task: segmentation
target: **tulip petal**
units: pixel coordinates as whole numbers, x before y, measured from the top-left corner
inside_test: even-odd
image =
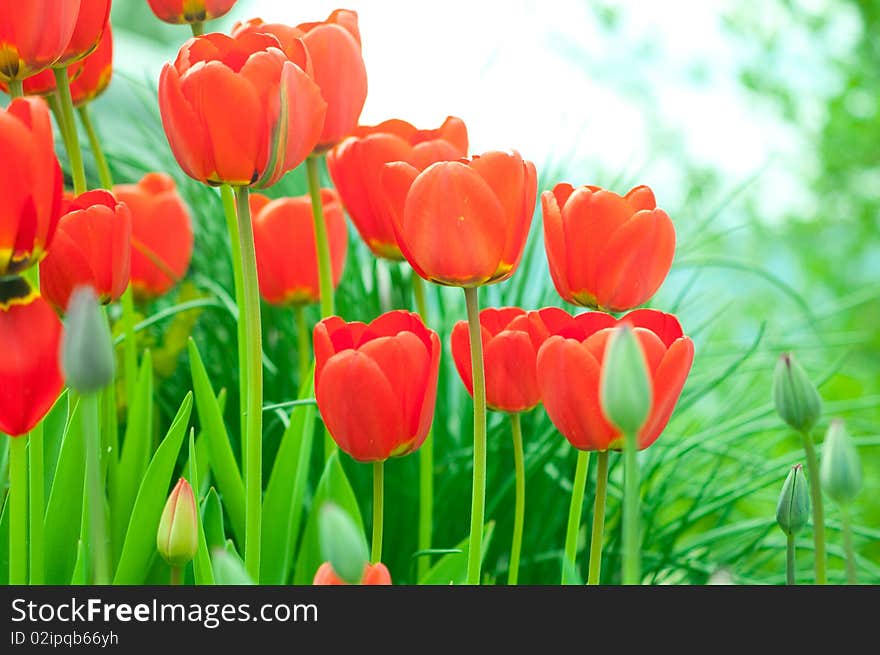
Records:
[[[544,243],[549,269],[554,286],[561,297],[569,302],[573,301],[572,292],[568,282],[568,273],[565,236],[562,223],[562,216],[557,195],[551,191],[545,191],[541,194]]]
[[[640,309],[629,312],[622,317],[620,321],[625,321],[636,327],[647,328],[657,335],[668,349],[676,340],[684,335],[680,322],[675,315],[652,309]]]
[[[490,408],[498,411],[515,412],[527,411],[540,402],[540,393],[537,382],[536,363],[536,351],[528,333],[515,330],[504,330],[489,340],[484,349],[484,360],[487,404]]]
[[[390,219],[396,243],[402,254],[418,275],[426,279],[431,279],[415,256],[405,238],[404,225],[405,208],[409,192],[420,171],[407,162],[393,162],[383,166],[381,177],[385,211]]]
[[[160,75],[159,86],[159,100],[162,123],[173,154],[178,164],[188,176],[200,181],[206,181],[215,169],[211,155],[206,131],[189,101],[184,97],[179,76],[175,68],[170,64],[165,64]]]
[[[693,343],[687,336],[678,339],[670,346],[653,375],[653,399],[651,415],[639,435],[639,448],[645,448],[651,445],[659,436],[665,428],[673,412],[693,363],[694,351]]]

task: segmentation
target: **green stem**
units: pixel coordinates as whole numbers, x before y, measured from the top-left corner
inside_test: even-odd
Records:
[[[433,500],[434,448],[433,431],[431,428],[419,451],[419,508],[418,551],[426,551],[431,549],[433,521]],[[428,324],[427,305],[425,297],[425,285],[421,277],[413,271],[412,278],[412,290],[417,311],[426,325]],[[429,570],[431,562],[430,556],[424,555],[419,558],[417,566],[417,578],[421,579]]]
[[[135,322],[135,311],[132,285],[129,284],[121,297],[123,330],[125,337],[123,345],[126,398],[126,407],[130,409],[133,405],[136,392],[136,384],[138,373],[138,361]]]
[[[170,586],[178,586],[182,585],[183,575],[183,567],[175,566],[170,566]]]
[[[814,544],[814,559],[815,581],[816,585],[823,585],[827,583],[826,562],[826,548],[824,514],[821,486],[819,480],[819,463],[812,437],[807,430],[802,433],[803,446],[806,454],[809,488],[811,496]]]
[[[623,550],[623,560],[622,583],[626,585],[635,585],[640,584],[641,575],[640,568],[639,535],[640,511],[640,487],[637,454],[637,433],[624,434],[624,487],[623,510],[623,534],[622,538]]]
[[[44,487],[43,422],[37,424],[30,433],[28,450],[29,462],[29,519],[30,585],[43,585],[44,583]]]
[[[56,81],[56,86],[58,90],[61,109],[68,134],[68,156],[70,160],[75,195],[79,195],[87,191],[85,173],[76,125],[74,120],[73,105],[70,89],[70,85],[66,67],[53,68]]]
[[[191,30],[194,37],[200,36],[204,34],[204,23],[200,21],[190,23]]]
[[[229,185],[225,184],[220,187],[222,201],[227,223],[227,229],[229,234],[235,297],[238,310],[237,327],[238,362],[239,372],[239,422],[242,468],[245,468],[246,453],[247,449],[246,440],[245,412],[248,385],[246,359],[246,350],[247,342],[243,312],[245,306],[241,251],[239,241],[239,235],[238,218],[236,213],[234,193]]]
[[[564,555],[562,566],[562,585],[570,584],[572,574],[576,569],[576,562],[577,542],[590,457],[590,451],[578,450],[578,454],[567,525]]]
[[[10,477],[9,518],[9,585],[22,585],[27,584],[28,578],[28,483],[27,436],[10,437]]]
[[[66,151],[69,151],[71,147],[68,127],[66,123],[60,100],[60,93],[57,88],[54,92],[45,96],[50,109],[54,117]]]
[[[105,516],[105,500],[101,482],[100,459],[101,436],[99,426],[99,393],[89,393],[81,397],[83,433],[86,448],[86,474],[89,511],[89,537],[93,578],[93,584],[106,585],[110,583],[109,562],[107,551],[107,536]]]
[[[467,585],[478,585],[480,581],[482,554],[482,542],[485,505],[486,475],[486,397],[481,330],[479,315],[478,287],[464,288],[467,310],[471,357],[473,385],[474,423],[474,444],[472,498],[467,574]]]
[[[111,190],[113,186],[113,181],[111,171],[90,117],[87,103],[78,107],[77,111],[87,136],[95,163],[98,170],[99,179],[103,189]]]
[[[597,453],[597,475],[592,527],[588,576],[587,585],[596,585],[600,584],[602,554],[604,535],[604,527],[606,504],[609,461],[609,452],[605,450]]]
[[[309,332],[305,317],[304,307],[299,304],[294,307],[294,314],[297,333],[298,377],[298,386],[302,386],[309,371],[311,360]]]
[[[508,585],[517,585],[521,551],[524,519],[525,493],[525,474],[523,445],[520,413],[514,413],[510,415],[514,454],[515,472],[515,507],[514,522],[508,578]]]
[[[318,261],[320,305],[322,319],[331,316],[335,313],[333,284],[331,262],[326,224],[324,218],[318,164],[319,155],[310,155],[306,161],[309,193],[311,201],[315,233],[315,242]]]
[[[786,557],[786,585],[796,585],[795,567],[796,561],[795,553],[796,555],[795,537],[792,533],[787,535]]]
[[[8,84],[11,99],[15,99],[24,96],[23,87],[23,80],[19,79],[12,79]]]
[[[848,508],[841,507],[842,517],[842,532],[846,561],[847,584],[852,585],[857,584],[857,571],[855,553],[853,544],[850,517]]]
[[[249,207],[248,186],[235,187],[235,192],[242,263],[245,306],[239,308],[239,314],[243,313],[247,348],[246,355],[248,387],[247,394],[245,480],[246,498],[245,567],[253,580],[259,580],[261,540],[262,468],[262,395],[263,391],[261,313],[253,231]]]
[[[384,460],[374,462],[373,467],[373,517],[371,551],[371,559],[372,563],[376,563],[381,562],[382,554],[382,546],[384,515]]]

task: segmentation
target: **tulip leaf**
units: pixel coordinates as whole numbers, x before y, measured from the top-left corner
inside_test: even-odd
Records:
[[[194,581],[196,585],[214,585],[214,578],[205,535],[203,522],[200,514],[197,510],[196,515],[198,538],[198,549],[193,562],[193,569]],[[198,506],[199,482],[199,466],[194,435],[194,429],[191,429],[189,441],[189,467],[190,482],[196,496],[196,502]]]
[[[77,541],[76,552],[76,562],[70,582],[71,585],[84,585],[88,584],[88,568],[87,570],[88,559],[84,541],[81,539]]]
[[[188,391],[165,437],[153,456],[139,489],[131,514],[119,562],[114,579],[114,584],[141,584],[149,571],[151,561],[156,552],[156,534],[169,489],[176,462],[186,431],[192,409],[193,399],[192,393]]]
[[[217,547],[221,547],[225,544],[226,540],[223,517],[222,505],[214,487],[211,487],[208,492],[202,504],[202,522],[209,551]]]
[[[72,576],[80,533],[84,490],[85,460],[80,404],[76,400],[70,412],[70,417],[62,438],[44,519],[44,530],[45,552],[52,555],[45,559],[45,580],[47,584],[68,584]]]
[[[138,490],[149,460],[153,428],[153,375],[150,352],[146,350],[144,354],[139,371],[132,404],[129,409],[126,428],[118,462],[113,462],[109,468],[110,486],[110,519],[109,523],[113,557],[111,561],[118,561]]]
[[[63,439],[67,429],[70,397],[69,391],[65,389],[43,420],[44,476],[45,486],[45,498],[49,497],[57,465]]]
[[[263,502],[263,526],[260,580],[261,584],[284,584],[290,577],[291,560],[301,521],[315,430],[315,406],[310,404],[297,406],[291,412],[289,424],[283,435],[276,455]],[[313,376],[310,370],[299,394],[300,399],[312,396]]]
[[[322,562],[321,548],[319,541],[319,518],[317,509],[328,501],[334,502],[353,519],[358,529],[363,530],[363,523],[356,497],[339,459],[338,449],[328,459],[316,489],[295,564],[294,584],[311,584],[317,570]]]
[[[230,519],[232,531],[240,544],[244,544],[245,524],[245,491],[241,474],[235,459],[224,422],[221,410],[194,340],[189,339],[189,350],[192,378],[197,410],[210,455],[211,470],[219,492],[222,497]]]
[[[9,570],[9,523],[8,506],[9,494],[7,493],[3,496],[2,508],[0,511],[0,585],[8,586]]]
[[[424,575],[419,581],[419,585],[461,585],[466,584],[467,574],[467,565],[469,538],[465,537],[457,546],[458,552],[448,554],[439,559]],[[494,521],[490,521],[484,525],[481,556],[484,557],[491,540],[494,529]]]
[[[253,585],[254,583],[248,574],[239,556],[235,553],[234,548],[215,548],[212,552],[212,562],[214,575],[218,585]]]

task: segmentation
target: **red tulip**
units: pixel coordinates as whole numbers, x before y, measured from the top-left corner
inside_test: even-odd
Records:
[[[54,93],[57,89],[54,68],[48,68],[23,80],[22,87],[24,95],[29,96],[39,95],[44,96]],[[71,84],[82,74],[83,64],[82,59],[70,65],[67,70],[68,78]],[[7,83],[0,81],[0,89],[5,93],[10,94],[10,89]]]
[[[528,312],[515,306],[500,309],[488,308],[480,312],[487,405],[494,410],[514,413],[526,411],[536,406],[541,400],[537,379],[536,364],[537,352],[550,333],[542,315],[546,310]],[[451,349],[457,370],[469,393],[473,396],[472,369],[468,325],[466,321],[458,321],[451,332]]]
[[[237,0],[148,0],[148,4],[155,15],[161,20],[168,23],[177,24],[204,22],[221,17],[230,11]]]
[[[248,33],[263,33],[275,35],[288,55],[294,41],[302,39],[308,51],[312,67],[310,73],[320,88],[322,96],[327,103],[327,112],[317,149],[322,150],[330,147],[355,130],[367,93],[366,71],[362,55],[357,12],[339,9],[332,12],[325,21],[301,24],[295,27],[274,23],[265,23],[259,18],[236,24],[231,32],[235,36]]]
[[[111,7],[111,0],[80,0],[75,27],[67,46],[59,59],[53,63],[53,67],[65,67],[81,59],[93,52],[97,47],[105,29],[108,24]]]
[[[117,200],[127,206],[131,214],[131,246],[130,279],[134,295],[140,300],[148,300],[165,294],[187,273],[192,255],[194,242],[189,209],[177,191],[175,181],[167,173],[147,173],[137,184],[116,185],[112,190]]]
[[[247,185],[258,188],[273,185],[283,174],[299,165],[313,150],[321,133],[326,107],[319,88],[304,71],[307,54],[302,47],[298,60],[292,61],[280,49],[276,37],[264,34],[243,34],[232,37],[213,33],[190,39],[182,47],[175,62],[164,66],[159,81],[159,104],[164,128],[173,152],[182,169],[193,178],[209,184]]]
[[[364,573],[360,585],[392,585],[390,573],[385,565],[381,563],[371,564],[365,564]],[[313,585],[326,585],[339,586],[348,584],[335,573],[330,562],[324,562],[317,571],[313,580]]]
[[[458,161],[434,163],[421,172],[411,164],[400,162],[386,164],[382,176],[382,183],[397,242],[405,258],[421,277],[439,284],[464,287],[473,287],[502,281],[511,276],[519,263],[530,227],[537,192],[536,171],[532,163],[522,159],[518,152],[509,153],[494,151]]]
[[[384,164],[396,161],[406,161],[421,171],[429,165],[439,161],[459,159],[467,155],[468,139],[466,126],[461,119],[449,116],[440,128],[433,130],[419,130],[408,122],[392,119],[375,126],[362,126],[357,128],[352,136],[345,139],[327,153],[327,161],[329,172],[346,208],[363,240],[377,256],[393,260],[404,259],[396,240],[391,218],[386,208],[381,185],[381,180]]]
[[[35,427],[56,401],[63,387],[58,355],[63,325],[58,316],[23,277],[0,278],[0,343],[4,344],[4,352],[0,360],[0,431],[13,437],[25,434]]]
[[[562,310],[556,310],[551,321],[555,335],[548,338],[537,353],[537,376],[545,409],[557,429],[577,448],[584,450],[621,450],[624,437],[604,418],[599,397],[601,368],[604,360],[606,342],[615,325],[624,321],[631,325],[643,349],[652,384],[652,408],[648,418],[638,435],[638,447],[643,450],[656,440],[668,422],[691,367],[694,353],[692,341],[684,335],[678,319],[673,315],[649,309],[631,311],[618,321],[611,315],[599,312],[589,312],[564,320]]]
[[[63,176],[55,153],[49,111],[45,101],[39,98],[21,98],[12,101],[6,110],[0,110],[0,149],[4,161],[0,171],[0,278],[21,272],[42,259],[52,239],[61,213]]]
[[[628,310],[645,302],[656,292],[666,277],[672,263],[675,246],[675,230],[665,211],[657,208],[653,192],[646,186],[636,187],[623,196],[592,186],[584,186],[574,189],[570,184],[558,184],[553,190],[542,193],[545,246],[552,279],[560,296],[573,304],[615,312]]]
[[[80,8],[80,0],[0,0],[0,80],[7,82],[14,80],[23,80],[53,65],[65,52],[74,33]]]
[[[113,42],[111,26],[108,21],[97,49],[82,60],[79,74],[71,78],[71,93],[74,106],[79,106],[90,102],[103,93],[109,85],[112,75]]]
[[[132,222],[131,213],[126,205],[117,201],[113,194],[104,190],[94,190],[69,200],[58,226],[52,249],[40,265],[40,279],[42,295],[61,313],[65,310],[72,291],[79,285],[90,285],[102,303],[106,304],[119,298],[128,285],[130,274],[130,257]]]
[[[311,201],[309,196],[280,198],[273,200],[259,194],[251,194],[251,208],[260,292],[267,302],[281,305],[314,303],[319,301],[319,279]],[[331,259],[334,288],[342,277],[347,251],[348,235],[344,216],[338,196],[332,189],[321,189],[324,220],[327,228]]]
[[[357,322],[347,323],[334,315],[316,324],[314,332],[316,398],[319,410],[329,433],[343,451],[362,462],[379,461],[409,453],[420,447],[426,437],[433,418],[441,347],[437,333],[426,327],[417,314],[400,310],[383,314],[368,325]]]

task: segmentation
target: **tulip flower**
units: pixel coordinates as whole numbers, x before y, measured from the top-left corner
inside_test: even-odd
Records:
[[[361,237],[375,255],[392,260],[404,259],[396,240],[391,218],[385,204],[381,183],[384,164],[396,161],[405,161],[421,171],[434,162],[463,158],[467,155],[468,139],[466,126],[461,119],[449,116],[439,128],[432,130],[420,130],[405,121],[394,119],[372,126],[361,126],[327,153],[327,162],[330,175],[346,209]]]
[[[268,34],[248,33],[233,36],[214,33],[191,39],[183,45],[175,62],[164,65],[159,82],[159,104],[163,125],[173,152],[182,169],[192,178],[213,185],[265,187],[276,183],[283,174],[299,165],[314,148],[321,134],[326,108],[319,88],[304,70],[307,56],[304,47],[293,61],[280,50],[278,39]]]
[[[113,41],[111,26],[108,22],[96,49],[81,61],[81,67],[77,76],[70,76],[72,100],[75,107],[81,107],[101,95],[109,85],[112,75]]]
[[[0,341],[7,351],[0,359],[0,432],[15,437],[25,434],[34,428],[54,404],[63,387],[63,381],[58,356],[63,326],[57,315],[23,277],[0,278]]]
[[[105,29],[108,24],[111,7],[111,0],[78,0],[79,9],[74,30],[68,43],[62,55],[51,65],[55,68],[63,68],[87,56],[97,48]]]
[[[383,314],[368,325],[358,322],[347,323],[337,316],[319,321],[314,330],[315,366],[315,386],[318,408],[330,434],[342,450],[361,462],[381,461],[415,451],[427,435],[433,416],[441,347],[437,333],[426,327],[416,313],[398,310]]]
[[[157,550],[162,557],[173,569],[183,567],[194,558],[198,547],[198,511],[192,487],[186,479],[180,478],[166,501],[160,520],[157,535]]]
[[[174,24],[195,23],[201,23],[219,18],[228,13],[234,5],[237,0],[148,0],[148,4],[156,17],[165,22]]]
[[[4,189],[0,202],[0,278],[20,273],[41,260],[52,240],[61,214],[63,177],[54,149],[52,130],[48,107],[41,98],[22,98],[13,100],[5,110],[0,110],[0,146],[5,162],[0,169],[0,188]]]
[[[363,585],[392,585],[390,573],[385,565],[380,562],[373,564],[367,564],[364,569],[363,577],[358,584]],[[349,584],[337,575],[329,562],[324,562],[317,571],[313,580],[313,585],[325,585],[340,586]]]
[[[60,359],[65,382],[69,388],[83,395],[96,393],[110,385],[113,381],[115,373],[115,355],[111,332],[104,313],[92,288],[88,284],[74,288],[66,309],[64,332],[60,354]]]
[[[25,3],[18,0],[0,0],[0,15],[3,19],[0,23],[0,80],[9,83],[14,95],[21,95],[21,89],[16,87],[26,78],[50,67],[63,56],[74,34],[80,9],[80,0],[29,0]]]
[[[130,281],[130,257],[132,220],[130,210],[108,191],[94,190],[68,200],[64,214],[59,222],[52,249],[40,265],[41,290],[45,298],[60,312],[65,311],[73,289],[81,285],[91,285],[102,304],[118,300]]]
[[[36,95],[45,96],[54,94],[57,88],[55,72],[51,67],[29,77],[25,78],[22,82],[23,95],[32,96]],[[71,85],[82,73],[84,60],[80,60],[70,65],[67,72],[69,80]],[[10,95],[11,91],[9,84],[0,80],[0,90]]]
[[[787,584],[795,584],[795,556],[796,552],[795,535],[807,525],[810,512],[810,500],[807,482],[804,476],[801,464],[796,464],[791,468],[785,481],[777,505],[776,516],[778,524],[787,537],[786,574]]]
[[[294,305],[316,303],[319,299],[318,265],[314,242],[314,229],[310,196],[280,198],[273,200],[258,194],[251,194],[251,205],[260,292],[267,302],[279,305]],[[348,234],[342,209],[337,193],[331,189],[322,189],[323,214],[329,237],[334,286],[338,285],[342,275],[347,252]]]
[[[173,179],[168,174],[152,172],[144,175],[137,184],[123,184],[114,186],[113,192],[119,202],[125,204],[131,212],[131,247],[130,280],[135,297],[144,302],[165,294],[186,274],[191,260],[194,240],[189,209],[179,194]]]
[[[626,311],[644,303],[657,291],[669,272],[675,248],[675,230],[667,214],[657,207],[653,192],[646,186],[635,187],[623,197],[595,186],[581,186],[576,189],[569,184],[562,183],[541,195],[544,226],[545,247],[552,279],[557,291],[564,300],[577,305],[614,312]]]

